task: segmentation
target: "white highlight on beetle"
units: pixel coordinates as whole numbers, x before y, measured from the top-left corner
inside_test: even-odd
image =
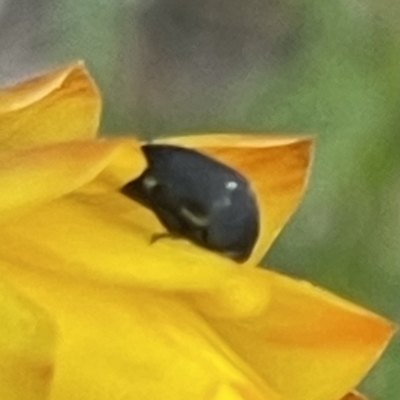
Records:
[[[157,180],[154,176],[150,175],[148,175],[143,179],[143,183],[144,187],[148,190],[150,190],[159,184]]]
[[[238,185],[238,183],[234,181],[229,181],[225,183],[225,188],[229,190],[233,190],[237,189]]]
[[[203,216],[197,215],[190,210],[183,206],[180,210],[182,216],[186,218],[190,221],[195,225],[199,227],[205,227],[209,225],[209,219],[205,216]]]

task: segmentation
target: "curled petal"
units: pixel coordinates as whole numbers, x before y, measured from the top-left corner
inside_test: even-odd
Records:
[[[356,386],[382,352],[394,331],[393,325],[376,315],[315,287],[308,283],[288,278],[269,271],[264,271],[271,283],[271,295],[268,307],[263,314],[242,321],[222,320],[207,316],[208,320],[237,353],[273,387],[282,395],[282,399],[299,400],[338,400]]]
[[[243,175],[247,177],[254,189],[258,200],[260,211],[260,235],[252,255],[247,261],[246,265],[257,265],[298,205],[306,186],[312,153],[312,138],[297,136],[245,135],[221,134],[217,135],[186,136],[159,140],[158,142],[190,147],[208,154],[240,171]]]
[[[76,274],[92,279],[127,285],[144,285],[155,288],[204,292],[211,288],[218,289],[212,296],[219,306],[212,309],[226,317],[252,315],[263,310],[268,302],[269,293],[268,286],[264,281],[242,276],[237,264],[217,254],[194,245],[182,239],[165,238],[152,243],[154,235],[165,231],[153,212],[118,193],[104,170],[97,179],[74,194],[45,205],[30,215],[4,226],[2,251],[12,261],[16,262],[14,249],[22,239],[27,250],[18,256],[18,262],[41,268],[50,268],[66,274]],[[244,162],[258,160],[259,166],[249,169],[249,178],[255,187],[272,189],[270,194],[258,193],[262,213],[268,208],[267,226],[261,236],[256,253],[260,255],[289,215],[299,198],[305,180],[309,141],[297,139],[264,139],[257,137],[246,140],[230,141],[238,147],[221,148],[215,147],[229,164],[228,156],[239,163],[241,159],[238,154],[245,153]],[[270,159],[282,162],[284,173],[263,175],[263,163],[268,163]],[[210,299],[208,294],[198,299],[197,306],[209,309]],[[144,159],[142,155],[128,155],[117,159],[125,160]],[[224,284],[229,281],[236,290],[227,290]],[[92,191],[100,185],[110,190]],[[280,185],[288,188],[288,192],[279,189]],[[303,170],[298,166],[303,156]],[[273,184],[279,185],[275,194]],[[246,281],[247,285],[240,285],[241,280]],[[206,142],[213,144],[213,138]],[[237,168],[243,170],[238,163]],[[235,301],[240,296],[240,302]]]
[[[86,70],[82,62],[76,62],[21,83],[15,86],[0,91],[0,143],[3,148],[37,145],[68,140],[85,139],[92,138],[96,135],[99,122],[101,107],[101,102],[97,87]]]
[[[10,400],[44,400],[48,398],[53,372],[53,364],[55,337],[55,329],[48,315],[40,308],[22,296],[10,287],[0,281],[0,398]]]
[[[125,141],[86,140],[88,141],[73,141],[23,149],[9,151],[0,155],[0,187],[2,188],[0,196],[0,218],[3,222],[18,213],[25,212],[35,206],[42,204],[73,191],[91,181],[102,172],[100,183],[107,179],[108,186],[111,186],[111,171],[116,175],[122,171],[130,175],[135,173],[139,174],[144,167],[144,158],[139,156],[139,144],[133,140]],[[129,167],[122,168],[121,158],[131,160]]]

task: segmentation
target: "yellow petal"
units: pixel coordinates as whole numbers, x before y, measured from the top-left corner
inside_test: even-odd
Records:
[[[144,158],[138,156],[139,148],[138,143],[132,140],[127,141],[117,140],[89,140],[85,141],[73,141],[17,150],[11,150],[0,155],[0,187],[2,188],[0,196],[0,220],[4,221],[14,215],[38,205],[49,201],[66,194],[80,187],[90,181],[101,172],[103,177],[107,177],[106,170],[112,169],[109,165],[113,163],[113,172],[122,169],[117,165],[119,158],[131,160],[129,168],[124,170],[131,175],[140,173],[144,166]],[[121,153],[125,154],[121,158]]]
[[[270,300],[271,292],[271,286],[269,277],[265,275],[261,269],[257,268],[239,268],[235,273],[225,279],[223,283],[211,291],[203,291],[199,293],[191,293],[187,296],[197,309],[208,316],[221,319],[231,318],[240,319],[254,317],[259,315],[265,312]]]
[[[0,398],[6,400],[42,400],[47,399],[53,374],[53,363],[55,336],[55,329],[48,316],[43,310],[26,299],[2,282],[0,284]]]
[[[309,137],[293,136],[247,135],[220,134],[218,135],[199,135],[162,139],[156,142],[184,146],[196,149],[210,155],[231,166],[239,171],[248,178],[254,189],[259,203],[261,223],[260,235],[252,255],[247,261],[246,265],[257,265],[298,205],[302,196],[307,181],[312,152],[312,144],[313,140]]]
[[[215,400],[269,400],[277,398],[277,395],[271,392],[267,393],[261,393],[249,385],[238,384],[237,382],[219,384],[215,391],[215,392],[206,397],[206,399]]]
[[[382,352],[393,332],[394,327],[384,319],[307,283],[288,278],[269,271],[264,271],[271,283],[271,296],[269,305],[265,312],[257,317],[239,321],[214,319],[208,315],[208,320],[245,361],[287,400],[338,400],[356,386]]]
[[[37,145],[68,140],[93,138],[96,134],[99,122],[101,103],[100,97],[96,86],[86,70],[82,62],[76,62],[14,86],[0,91],[0,143],[2,147],[18,147],[30,145]]]
[[[194,245],[182,239],[163,239],[151,244],[153,235],[166,231],[152,212],[118,193],[109,192],[95,195],[90,190],[98,184],[97,180],[74,195],[45,206],[33,214],[12,222],[2,230],[3,244],[2,254],[15,262],[15,249],[22,240],[26,250],[23,255],[18,255],[18,262],[45,268],[51,268],[67,274],[77,274],[89,278],[127,285],[137,284],[166,289],[199,290],[218,288],[213,298],[211,307],[222,316],[241,316],[252,315],[263,310],[268,302],[268,286],[265,281],[252,278],[239,277],[238,265],[219,255]],[[264,147],[261,138],[249,138],[245,160],[260,157],[259,153],[267,155],[275,149],[284,160],[287,152],[295,161],[291,163],[297,166],[296,152],[289,147],[294,139],[284,141],[280,138],[271,148],[271,139],[266,140]],[[272,209],[279,207],[286,202],[278,196],[272,195],[265,200],[262,192],[260,196],[265,204],[275,198]],[[246,151],[246,146],[236,148],[226,148],[225,159],[229,153],[233,157],[242,151]],[[271,220],[270,222],[261,242],[272,241]],[[203,299],[198,299],[198,308],[209,308],[210,301],[206,295]],[[294,144],[309,148],[309,141],[294,140]],[[305,178],[305,168],[299,173],[295,167],[301,183]],[[262,183],[267,180],[255,174],[255,181]],[[226,290],[227,279],[236,290]],[[283,223],[283,214],[281,213],[279,222]],[[293,204],[294,196],[288,196]],[[283,174],[281,180],[289,179]],[[298,198],[301,188],[298,186]],[[248,284],[241,284],[247,279]]]
[[[1,273],[57,317],[60,333],[60,339],[57,349],[57,367],[55,373],[52,400],[103,400],[136,399],[147,400],[161,399],[166,400],[209,399],[278,400],[277,394],[223,342],[179,295],[139,290],[125,290],[90,284],[37,270],[9,266],[2,269]],[[231,397],[222,397],[223,393],[229,393]]]
[[[0,231],[0,253],[2,258],[29,267],[43,269],[50,269],[61,274],[75,275],[98,281],[126,286],[138,284],[156,288],[194,290],[219,286],[232,274],[239,270],[238,265],[230,260],[196,246],[184,240],[170,239],[162,239],[152,244],[152,235],[164,230],[153,213],[117,192],[108,192],[96,195],[77,193],[61,198],[37,208],[33,212],[11,220],[3,224]],[[24,252],[18,251],[23,243]]]

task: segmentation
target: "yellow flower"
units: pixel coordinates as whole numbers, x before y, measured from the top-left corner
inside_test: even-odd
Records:
[[[153,399],[272,400],[337,400],[346,395],[362,378],[383,350],[393,331],[393,325],[384,319],[307,283],[255,267],[299,202],[307,180],[312,142],[310,138],[255,135],[212,135],[172,138],[163,141],[198,149],[240,170],[252,183],[259,199],[261,214],[261,233],[252,256],[243,266],[184,240],[163,239],[151,244],[151,236],[164,230],[153,213],[119,193],[118,188],[141,173],[146,165],[137,139],[99,139],[95,137],[100,113],[100,99],[96,88],[81,63],[76,63],[0,92],[0,274],[0,399],[102,400]],[[347,394],[348,398],[357,398],[358,394]]]

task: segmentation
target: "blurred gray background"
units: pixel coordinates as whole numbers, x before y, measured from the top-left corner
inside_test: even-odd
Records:
[[[213,131],[279,131],[312,132],[318,134],[318,146],[311,184],[304,202],[266,258],[266,263],[281,271],[309,280],[400,322],[400,171],[399,167],[400,45],[400,8],[397,0],[296,0],[142,0],[109,1],[105,0],[0,0],[0,84],[9,84],[41,70],[78,58],[85,59],[104,93],[105,105],[102,127],[103,132],[137,132],[148,138],[180,132]],[[375,400],[399,400],[400,393],[400,340],[398,335],[382,359],[360,388]]]

